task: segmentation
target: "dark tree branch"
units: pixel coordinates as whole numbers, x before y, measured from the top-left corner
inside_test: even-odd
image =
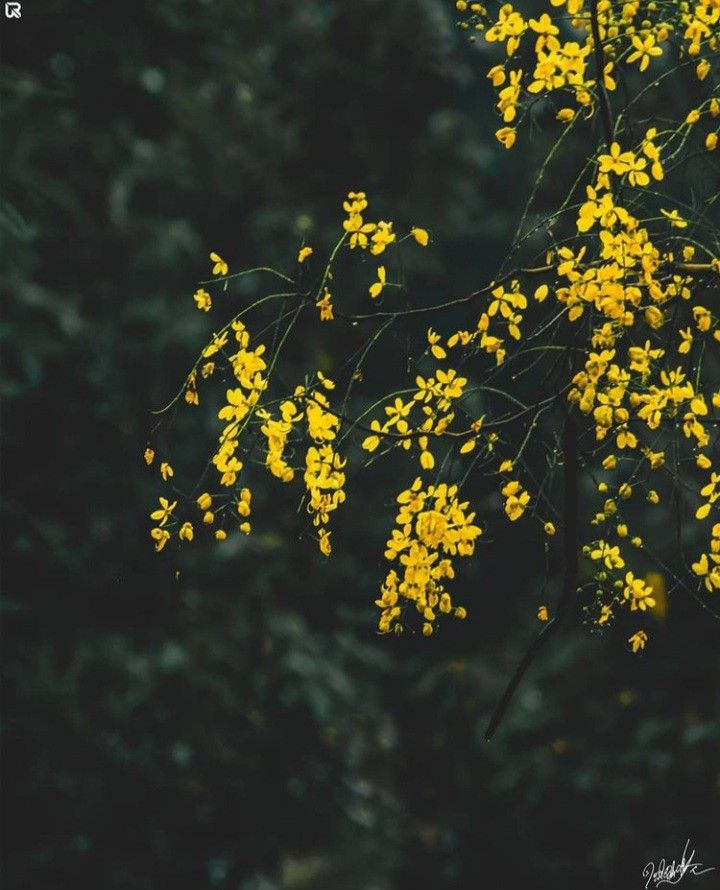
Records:
[[[605,87],[604,74],[605,63],[599,29],[597,0],[590,0],[590,15],[597,83],[597,89],[604,134],[608,152],[613,141],[613,129],[609,98]]]
[[[543,628],[533,641],[510,679],[503,694],[490,719],[485,734],[486,742],[491,739],[501,722],[520,682],[545,642],[564,617],[577,591],[578,579],[578,458],[577,443],[578,435],[576,421],[571,407],[567,407],[563,433],[563,479],[564,483],[563,504],[563,575],[562,588],[555,615]]]

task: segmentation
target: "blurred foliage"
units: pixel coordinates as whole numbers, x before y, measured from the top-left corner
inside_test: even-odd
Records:
[[[413,272],[418,289],[460,292],[491,272],[511,234],[532,167],[517,171],[493,139],[484,58],[454,34],[452,5],[438,0],[338,0],[109,3],[37,0],[5,28],[3,86],[3,278],[9,298],[2,311],[2,479],[5,887],[370,888],[512,886],[638,886],[647,859],[678,856],[688,835],[706,864],[720,866],[718,625],[681,594],[671,600],[672,622],[658,624],[654,645],[640,660],[575,625],[538,660],[494,743],[480,741],[488,713],[534,630],[540,584],[520,558],[489,564],[480,552],[461,592],[470,619],[431,642],[375,637],[372,605],[385,529],[376,514],[347,516],[329,567],[297,533],[296,503],[280,501],[270,483],[256,494],[274,520],[244,543],[167,561],[152,554],[143,517],[157,486],[141,459],[152,417],[187,370],[202,325],[190,296],[213,248],[240,266],[260,261],[287,267],[303,238],[328,239],[347,188],[364,188],[408,222],[430,225],[437,243],[431,260]],[[541,545],[511,531],[494,545],[509,555]],[[178,447],[192,461],[191,440]]]

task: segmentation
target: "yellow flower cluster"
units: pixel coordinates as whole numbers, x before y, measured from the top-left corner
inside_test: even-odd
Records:
[[[284,482],[288,483],[293,481],[295,473],[292,467],[286,462],[284,454],[287,443],[295,425],[303,421],[304,415],[293,400],[284,400],[279,407],[279,418],[274,418],[268,410],[263,408],[258,410],[258,416],[263,422],[261,429],[262,434],[266,437],[267,451],[265,462],[266,466],[272,475]],[[304,387],[297,387],[294,397],[298,398],[304,395]]]
[[[386,419],[384,424],[374,418],[369,426],[371,434],[364,439],[361,447],[370,452],[375,451],[384,440],[390,440],[397,447],[409,450],[416,439],[420,452],[420,463],[423,469],[430,470],[435,467],[435,458],[429,447],[429,436],[442,436],[456,417],[452,405],[461,398],[468,382],[467,378],[460,376],[454,368],[446,370],[437,369],[434,376],[427,378],[418,375],[415,382],[417,388],[408,402],[396,396],[393,403],[385,406]],[[436,357],[445,353],[437,344],[435,333],[430,329],[427,334],[432,354]],[[423,417],[412,427],[408,419],[419,408]]]
[[[151,512],[150,518],[158,523],[156,527],[152,528],[150,533],[152,538],[155,542],[155,549],[158,553],[164,548],[171,536],[170,532],[165,527],[168,523],[177,504],[177,499],[171,503],[167,498],[159,497],[159,508]]]
[[[267,367],[264,357],[265,347],[262,343],[254,349],[250,349],[250,336],[244,324],[238,320],[231,324],[239,348],[237,352],[228,358],[240,387],[226,390],[226,405],[222,407],[218,413],[219,419],[227,422],[219,438],[219,448],[211,460],[220,476],[220,484],[224,486],[233,486],[244,464],[235,455],[239,445],[239,437],[243,427],[243,423],[255,409],[268,383],[263,374]]]
[[[452,349],[459,346],[464,348],[476,343],[487,354],[494,357],[497,365],[502,365],[506,357],[505,338],[489,331],[492,323],[494,332],[500,324],[502,332],[509,334],[513,340],[518,341],[522,338],[521,327],[524,311],[528,305],[527,297],[521,292],[519,279],[512,279],[509,291],[502,284],[493,288],[490,293],[490,299],[487,310],[481,313],[474,331],[460,330],[450,335],[447,340],[447,348]],[[547,286],[543,286],[534,296],[540,303],[546,297],[548,290]]]
[[[462,619],[467,615],[464,607],[453,607],[451,595],[445,588],[445,579],[455,578],[452,556],[468,557],[474,553],[476,539],[482,534],[481,529],[474,523],[475,513],[468,512],[469,502],[459,502],[457,485],[431,485],[424,489],[421,478],[416,478],[411,486],[396,496],[399,509],[391,538],[387,542],[386,558],[391,561],[398,560],[403,569],[389,571],[381,588],[381,595],[375,604],[382,610],[378,625],[380,633],[401,632],[403,627],[401,619],[404,607],[411,603],[423,619],[423,635],[432,635],[435,621],[439,614],[452,614]]]
[[[696,576],[703,579],[704,585],[708,592],[716,591],[720,590],[720,522],[713,525],[711,533],[711,538],[709,551],[702,553],[698,561],[692,564],[692,570]]]
[[[325,528],[331,515],[346,499],[344,488],[346,478],[344,470],[347,461],[334,448],[333,444],[340,426],[340,419],[331,409],[327,396],[319,389],[307,395],[306,406],[307,433],[315,444],[309,447],[306,453],[304,479],[308,495],[307,510],[313,517],[313,525],[319,529],[319,548],[324,555],[330,555],[330,532]],[[335,383],[318,371],[318,378],[322,387],[327,390],[333,390]]]
[[[325,526],[329,521],[329,515],[345,502],[345,474],[343,470],[347,461],[334,451],[331,445],[326,444],[319,447],[311,446],[306,453],[304,479],[308,494],[307,509],[313,516],[313,524],[317,527]]]
[[[462,16],[460,28],[483,33],[486,43],[504,45],[506,60],[491,67],[487,75],[498,92],[497,108],[505,125],[495,132],[499,142],[509,150],[515,144],[517,133],[515,123],[521,113],[530,108],[535,98],[541,94],[559,96],[561,102],[573,101],[591,116],[598,102],[599,86],[589,63],[596,44],[592,29],[595,25],[601,42],[602,88],[610,92],[617,90],[616,63],[621,62],[643,73],[670,48],[670,37],[682,33],[683,40],[674,52],[695,57],[716,53],[720,44],[718,29],[720,6],[719,0],[705,0],[699,3],[684,1],[668,4],[631,2],[619,3],[601,0],[593,7],[584,0],[549,0],[552,7],[566,7],[566,12],[543,13],[537,18],[527,18],[510,3],[503,3],[494,15],[483,4],[460,1],[454,4]],[[697,62],[697,76],[702,82],[712,69],[709,60],[703,57]],[[558,122],[569,123],[575,119],[575,110],[563,106],[556,115]],[[526,68],[508,68],[509,61],[519,56],[531,58]],[[561,29],[564,20],[573,28],[573,40],[562,40]],[[532,49],[523,45],[525,35],[535,36]]]
[[[696,519],[702,520],[708,517],[714,505],[720,498],[720,473],[711,472],[710,477],[710,481],[700,489],[700,496],[708,500],[698,508],[696,512]]]
[[[519,481],[513,480],[505,484],[502,489],[502,494],[505,499],[504,509],[507,516],[511,521],[517,521],[524,513],[530,502],[530,495],[527,491],[523,489]]]
[[[384,221],[372,222],[365,222],[363,212],[369,207],[365,192],[349,192],[347,198],[343,203],[343,209],[347,212],[347,217],[343,222],[343,228],[349,236],[349,245],[351,249],[358,247],[364,250],[368,248],[373,255],[382,254],[389,245],[395,242],[396,236],[393,230],[393,223]]]

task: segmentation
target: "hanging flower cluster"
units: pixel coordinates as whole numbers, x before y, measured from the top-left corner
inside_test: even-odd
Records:
[[[389,571],[381,588],[381,596],[375,603],[382,611],[378,626],[381,633],[402,632],[403,627],[402,618],[405,606],[412,604],[423,619],[422,631],[425,636],[431,635],[438,614],[453,614],[460,619],[466,616],[465,607],[453,607],[451,595],[445,588],[445,580],[455,578],[452,557],[467,557],[474,553],[475,541],[482,533],[480,527],[474,524],[475,513],[468,512],[469,502],[458,502],[458,486],[445,484],[424,486],[420,476],[411,485],[397,496],[399,508],[391,538],[387,541],[386,558],[392,562],[398,561],[403,568]]]

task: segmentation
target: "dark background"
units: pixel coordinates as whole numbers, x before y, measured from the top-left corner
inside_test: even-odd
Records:
[[[495,144],[488,55],[457,35],[452,5],[439,0],[63,2],[25,2],[21,21],[3,21],[3,148],[2,473],[3,623],[3,885],[7,888],[312,888],[641,887],[647,860],[678,857],[688,836],[703,863],[720,867],[718,625],[683,594],[671,598],[667,620],[652,619],[652,643],[641,657],[629,654],[622,634],[594,635],[578,621],[554,639],[528,675],[495,741],[481,740],[489,713],[534,631],[544,564],[541,543],[514,527],[483,549],[456,584],[468,621],[447,623],[434,639],[376,637],[373,598],[384,571],[382,553],[396,479],[377,463],[369,479],[376,500],[338,520],[333,560],[323,562],[296,515],[296,502],[260,473],[254,481],[254,535],[238,544],[153,554],[146,519],[158,493],[157,474],[141,460],[156,409],[175,392],[212,323],[191,303],[196,281],[208,274],[207,252],[218,250],[237,269],[259,263],[290,270],[303,237],[318,245],[332,243],[347,190],[365,188],[379,216],[431,227],[435,245],[410,270],[418,293],[457,294],[488,280],[506,249],[544,147],[543,137],[510,154]],[[203,458],[196,431],[213,420],[202,406],[189,424],[180,421],[152,441],[180,470]],[[336,371],[316,324],[309,325],[288,361]],[[336,296],[346,311],[367,304],[366,289]],[[376,375],[390,362],[399,341],[391,338],[373,365]],[[256,280],[227,300],[261,296]],[[684,878],[688,887],[718,886],[710,876]],[[570,150],[570,164],[585,151],[589,130]],[[369,482],[350,477],[349,499]],[[646,530],[662,548],[663,526]]]

